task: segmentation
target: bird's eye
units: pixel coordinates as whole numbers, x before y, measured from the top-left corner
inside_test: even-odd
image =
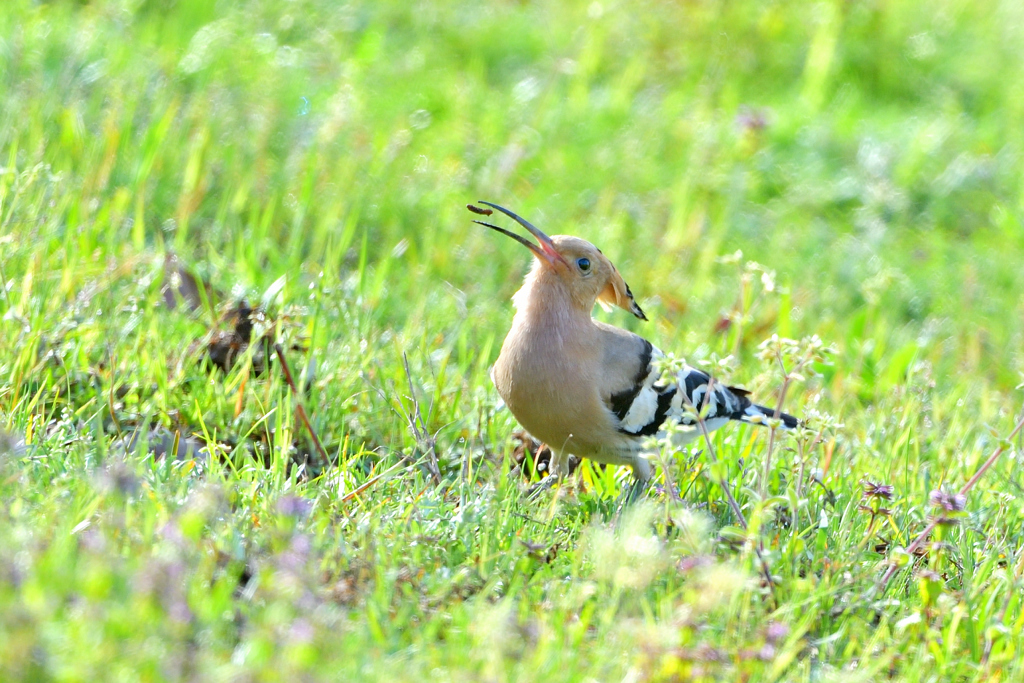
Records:
[[[590,271],[591,264],[589,259],[585,258],[579,258],[576,262],[581,271],[586,272]]]

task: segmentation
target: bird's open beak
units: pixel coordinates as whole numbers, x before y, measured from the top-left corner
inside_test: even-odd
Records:
[[[537,238],[539,245],[531,242],[527,239],[517,234],[503,228],[482,221],[474,220],[474,222],[485,226],[511,237],[531,250],[538,258],[552,266],[560,263],[568,267],[568,263],[555,247],[550,237],[529,222],[508,209],[486,201],[481,200],[477,203],[492,207],[512,218]],[[485,212],[469,204],[468,208],[475,213],[483,213]]]

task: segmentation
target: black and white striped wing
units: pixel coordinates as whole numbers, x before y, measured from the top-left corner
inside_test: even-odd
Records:
[[[695,411],[705,411],[705,423],[710,432],[731,420],[735,420],[759,424],[774,415],[774,410],[752,403],[747,391],[712,381],[707,373],[686,365],[674,376],[662,376],[657,369],[657,360],[664,355],[650,344],[645,357],[644,370],[639,372],[632,388],[612,396],[610,408],[619,420],[617,429],[621,433],[638,437],[657,435],[668,420],[685,425],[696,425]],[[796,427],[799,421],[783,412],[780,416],[786,428]]]

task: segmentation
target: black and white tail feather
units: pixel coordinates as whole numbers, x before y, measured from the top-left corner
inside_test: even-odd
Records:
[[[732,420],[756,424],[767,424],[767,420],[775,418],[775,410],[752,402],[747,391],[712,381],[708,374],[685,364],[675,375],[666,376],[661,373],[658,361],[664,354],[647,342],[642,363],[632,388],[611,397],[610,408],[619,421],[617,431],[628,436],[641,437],[660,435],[668,422],[694,427],[697,423],[695,411],[706,411],[704,422],[708,431],[712,431]],[[699,436],[699,430],[677,432],[672,439],[678,445],[684,445]],[[780,413],[781,428],[796,429],[800,421],[792,415]],[[712,390],[708,396],[709,383]]]

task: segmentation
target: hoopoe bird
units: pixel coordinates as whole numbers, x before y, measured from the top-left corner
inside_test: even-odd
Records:
[[[641,336],[593,319],[592,312],[595,303],[623,308],[642,320],[648,320],[625,281],[608,258],[588,241],[568,235],[549,236],[514,212],[492,203],[479,201],[515,220],[537,239],[537,244],[509,230],[478,220],[473,221],[513,238],[528,248],[536,259],[513,300],[516,313],[490,376],[501,398],[524,429],[551,448],[553,455],[548,483],[566,475],[570,455],[614,465],[631,465],[635,480],[633,493],[645,487],[651,476],[651,466],[642,453],[645,437],[664,435],[670,422],[692,428],[673,431],[673,444],[681,447],[698,436],[696,411],[702,411],[705,429],[712,431],[732,420],[760,425],[775,417],[783,428],[795,428],[800,422],[794,417],[751,402],[747,391],[715,382],[707,373],[686,365],[669,377],[658,370],[663,353]],[[469,205],[473,213],[491,215],[492,211]]]

